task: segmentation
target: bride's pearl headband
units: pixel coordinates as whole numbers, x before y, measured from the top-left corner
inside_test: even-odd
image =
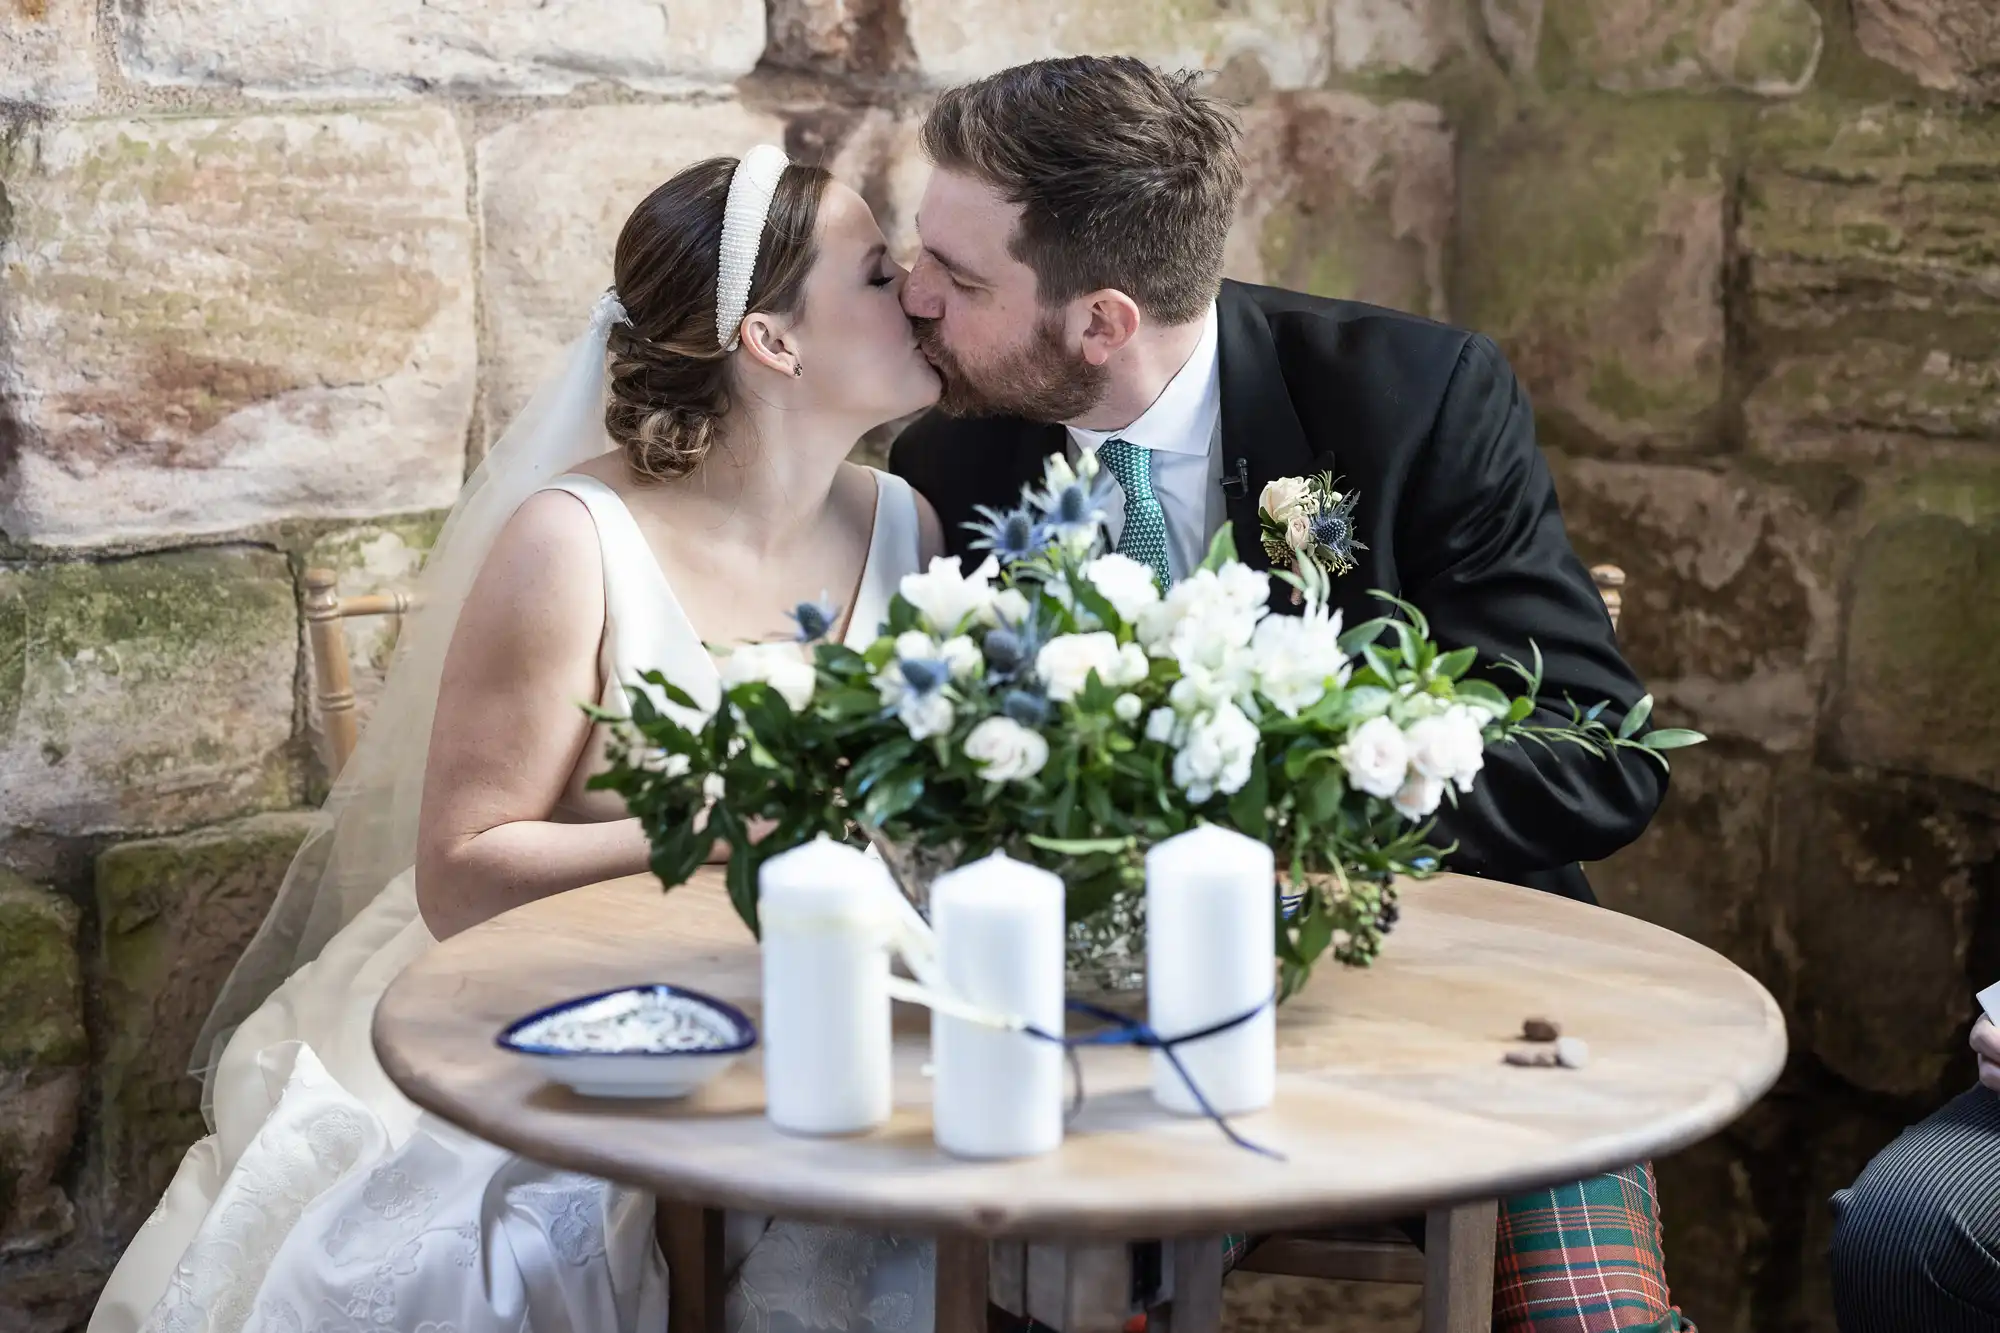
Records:
[[[724,351],[733,351],[738,345],[758,253],[774,194],[789,160],[782,149],[765,143],[744,153],[732,175],[725,208],[719,258],[716,304],[717,337]]]

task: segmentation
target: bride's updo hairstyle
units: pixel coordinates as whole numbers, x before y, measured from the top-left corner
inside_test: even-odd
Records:
[[[717,284],[724,211],[737,158],[717,157],[689,166],[653,191],[629,216],[616,243],[614,285],[630,321],[609,329],[609,396],[605,426],[637,474],[657,480],[685,477],[705,458],[731,405],[731,358],[717,336]],[[815,227],[820,200],[831,176],[822,169],[794,164],[782,171],[763,232],[745,311],[797,315],[806,279],[816,257]]]

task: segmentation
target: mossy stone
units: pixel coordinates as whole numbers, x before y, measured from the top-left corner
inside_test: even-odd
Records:
[[[77,951],[78,910],[67,899],[0,870],[0,1070],[78,1065],[88,1060],[88,1045],[82,1014],[81,966]]]

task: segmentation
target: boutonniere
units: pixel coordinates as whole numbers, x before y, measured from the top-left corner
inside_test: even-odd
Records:
[[[1346,574],[1355,568],[1354,552],[1367,549],[1355,536],[1354,517],[1358,493],[1337,491],[1332,473],[1322,473],[1310,478],[1286,477],[1267,483],[1259,498],[1258,513],[1262,546],[1275,567],[1290,566],[1303,576],[1308,562],[1328,579]],[[1295,588],[1294,601],[1301,597]]]

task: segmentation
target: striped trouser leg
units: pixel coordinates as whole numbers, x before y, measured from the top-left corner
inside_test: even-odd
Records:
[[[1835,1308],[1841,1333],[2000,1333],[2000,1096],[1976,1086],[1905,1132],[1873,1159],[1852,1185],[1832,1196],[1835,1223],[1830,1258]]]

